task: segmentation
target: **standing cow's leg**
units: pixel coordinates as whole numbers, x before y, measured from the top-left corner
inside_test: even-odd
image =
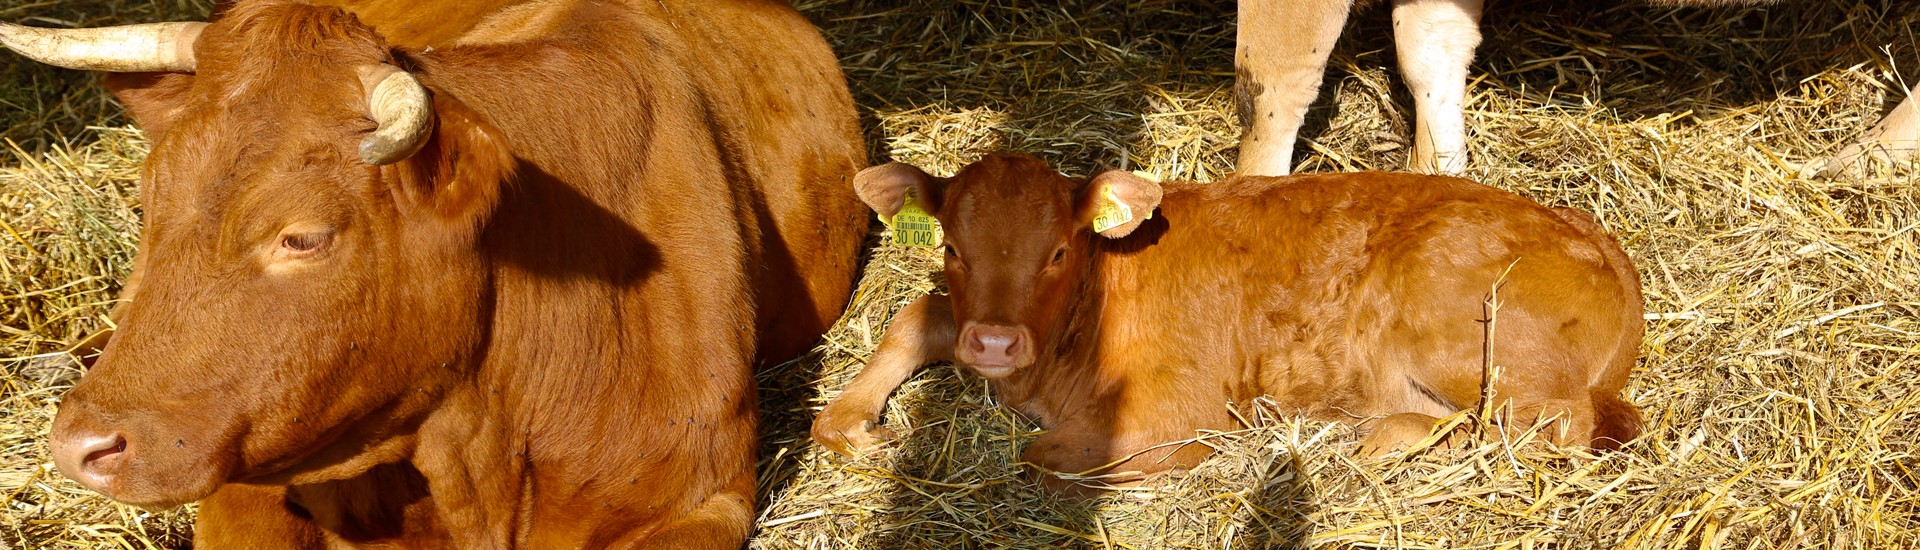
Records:
[[[1466,160],[1466,136],[1463,110],[1468,65],[1480,40],[1479,23],[1484,0],[1396,0],[1393,14],[1396,44],[1402,70],[1416,103],[1415,145],[1409,161],[1410,169],[1417,172],[1452,174],[1464,171]]]
[[[1915,96],[1920,94],[1920,85],[1916,85],[1899,105],[1881,121],[1862,135],[1858,141],[1842,149],[1821,171],[1821,175],[1830,177],[1840,175],[1863,164],[1866,159],[1871,158],[1889,162],[1913,160],[1916,152],[1920,150],[1920,102],[1916,102]]]
[[[1238,109],[1244,128],[1236,171],[1244,175],[1277,176],[1290,174],[1293,149],[1308,108],[1317,96],[1326,64],[1352,7],[1352,0],[1244,0],[1239,4],[1236,55]]]

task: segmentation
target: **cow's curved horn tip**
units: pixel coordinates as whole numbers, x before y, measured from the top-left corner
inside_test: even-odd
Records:
[[[418,151],[424,140],[417,140],[410,146],[399,143],[395,140],[379,135],[367,136],[361,143],[358,152],[362,161],[370,165],[380,166],[392,164],[408,158]]]
[[[434,115],[429,93],[412,75],[394,66],[381,64],[363,68],[361,72],[362,85],[367,89],[369,115],[377,124],[377,128],[361,142],[359,152],[363,161],[372,165],[386,165],[408,158],[420,149],[431,132]]]

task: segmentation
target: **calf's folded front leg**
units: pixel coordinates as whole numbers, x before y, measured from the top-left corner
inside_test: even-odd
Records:
[[[891,432],[879,426],[879,416],[889,395],[909,378],[923,364],[951,360],[957,336],[949,297],[940,295],[928,295],[909,304],[896,315],[870,361],[838,397],[827,405],[812,425],[811,438],[836,453],[852,457],[893,437]]]

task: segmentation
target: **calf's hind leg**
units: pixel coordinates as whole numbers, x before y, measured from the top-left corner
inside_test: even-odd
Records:
[[[1508,438],[1517,438],[1542,423],[1540,436],[1557,445],[1589,445],[1594,437],[1596,424],[1591,404],[1579,400],[1563,399],[1516,400],[1507,402],[1509,409],[1496,414],[1495,420]],[[1444,420],[1426,414],[1418,413],[1397,413],[1368,422],[1368,432],[1356,450],[1357,455],[1379,457],[1408,448],[1430,436]],[[1435,443],[1437,448],[1450,448],[1464,443],[1472,428],[1470,424],[1462,424]]]

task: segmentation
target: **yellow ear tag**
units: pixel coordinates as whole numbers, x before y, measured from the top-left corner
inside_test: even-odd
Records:
[[[1103,192],[1098,204],[1092,227],[1095,232],[1103,232],[1132,221],[1134,217],[1132,210],[1129,206],[1118,199],[1112,188],[1106,188]]]
[[[916,202],[912,195],[908,193],[901,208],[888,224],[893,229],[893,242],[901,246],[930,248],[940,246],[943,242],[943,234],[938,221]]]

